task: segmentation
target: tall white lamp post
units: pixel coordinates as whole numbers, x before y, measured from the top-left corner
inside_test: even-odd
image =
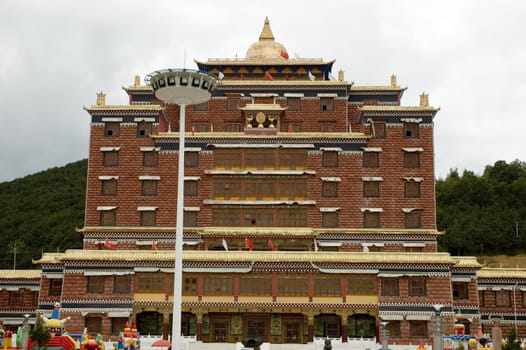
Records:
[[[442,328],[441,311],[444,306],[445,305],[439,304],[434,304],[433,307],[435,311],[435,325],[433,337],[433,350],[443,350],[443,339]]]
[[[381,342],[381,349],[384,350],[388,350],[388,333],[387,326],[388,322],[384,321],[381,322],[382,327]]]
[[[177,187],[176,228],[175,260],[172,335],[171,342],[172,350],[181,350],[181,315],[182,293],[182,275],[184,200],[184,160],[185,138],[185,107],[188,105],[199,104],[209,101],[216,86],[216,82],[215,78],[199,71],[184,69],[164,69],[148,74],[145,78],[146,84],[152,87],[156,97],[168,104],[176,104],[180,106],[179,139],[178,178]]]

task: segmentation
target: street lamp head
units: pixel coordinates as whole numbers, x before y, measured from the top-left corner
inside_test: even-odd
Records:
[[[382,321],[381,324],[384,328],[386,327],[389,322],[385,321]]]
[[[445,305],[441,304],[434,304],[433,307],[437,312],[440,312],[441,310]]]
[[[197,70],[183,69],[174,69],[170,68],[152,72],[145,77],[145,83],[152,87],[156,97],[166,103],[171,103],[181,105],[190,105],[203,103],[209,101],[217,83],[216,79],[212,76]]]

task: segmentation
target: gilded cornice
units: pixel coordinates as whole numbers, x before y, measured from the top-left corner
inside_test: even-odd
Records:
[[[243,87],[258,86],[273,87],[271,86],[288,87],[293,87],[298,86],[303,88],[307,87],[328,86],[337,86],[341,87],[353,84],[346,81],[328,80],[313,80],[315,81],[307,80],[265,80],[224,80],[218,81],[217,87],[230,87],[241,86]]]
[[[359,108],[359,111],[364,112],[437,112],[441,109],[429,106],[425,107],[417,106],[403,106],[381,105],[364,105]]]
[[[279,132],[274,135],[261,135],[253,134],[247,135],[240,132],[185,132],[186,141],[189,142],[192,138],[199,139],[210,139],[210,143],[215,143],[223,141],[226,139],[239,139],[244,141],[245,139],[252,142],[257,139],[270,140],[274,139],[281,140],[288,139],[292,140],[299,139],[303,139],[308,140],[309,143],[315,142],[315,139],[331,140],[338,139],[346,140],[357,139],[361,141],[369,139],[371,136],[356,132],[348,133],[344,133],[334,132],[330,133],[324,132]],[[159,139],[179,139],[179,132],[159,132],[160,133],[151,136],[152,138]]]
[[[292,228],[288,227],[264,228],[232,227],[205,227],[207,228],[198,229],[196,233],[206,236],[215,236],[222,235],[229,236],[233,235],[258,236],[312,236],[314,231],[310,228]]]
[[[84,107],[85,110],[89,112],[108,111],[161,111],[162,107],[160,105],[152,104],[132,104],[130,105],[94,105],[90,107]]]
[[[511,278],[524,279],[526,278],[526,269],[522,268],[483,268],[478,270],[476,274],[478,279],[490,278],[493,279],[507,279]]]
[[[368,91],[366,92],[373,91],[391,91],[396,92],[403,91],[407,90],[407,87],[393,86],[388,85],[384,86],[362,86],[352,85],[351,87],[351,91],[353,92]]]
[[[137,85],[130,85],[132,86],[124,87],[123,85],[122,89],[127,92],[133,91],[148,92],[152,92],[153,94],[153,89],[151,86],[145,85],[141,85],[135,86]]]
[[[183,261],[198,261],[214,263],[231,262],[265,262],[288,263],[347,263],[370,264],[423,264],[430,265],[437,264],[454,266],[455,262],[448,253],[423,253],[391,252],[387,253],[377,252],[333,252],[281,251],[183,251]],[[41,264],[58,263],[68,261],[119,261],[128,262],[132,261],[157,262],[174,261],[174,251],[168,250],[139,251],[135,250],[92,250],[72,249],[60,254],[45,253],[36,263]]]
[[[477,257],[469,256],[464,257],[458,256],[453,256],[452,259],[455,263],[456,264],[452,267],[455,268],[481,268],[484,266],[478,262],[476,258]]]
[[[41,275],[41,270],[0,270],[0,279],[40,279]]]

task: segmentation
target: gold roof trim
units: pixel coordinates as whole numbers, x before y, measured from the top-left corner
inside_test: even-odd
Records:
[[[463,257],[459,256],[453,256],[452,259],[455,263],[454,267],[458,267],[462,268],[466,267],[481,268],[484,266],[478,262],[476,257],[470,256]]]
[[[248,111],[259,111],[263,110],[270,111],[282,111],[287,109],[287,107],[283,107],[279,104],[269,104],[251,103],[253,104],[248,104],[244,107],[240,107],[239,109],[241,110]]]
[[[41,270],[0,270],[0,279],[39,279],[41,276]]]
[[[76,232],[119,232],[117,233],[126,232],[175,232],[177,227],[155,227],[133,226],[126,227],[118,226],[89,226],[85,227],[76,229]]]
[[[98,105],[94,105],[90,107],[83,107],[87,111],[100,111],[109,110],[124,111],[129,110],[150,111],[148,110],[155,111],[159,111],[163,109],[160,105],[150,104],[132,104],[130,105],[104,105],[100,106]]]
[[[499,278],[501,279],[514,278],[522,279],[526,278],[526,269],[522,268],[482,268],[476,272],[477,278]]]
[[[262,228],[230,227],[227,228],[223,227],[206,227],[208,228],[198,229],[197,233],[204,235],[222,235],[220,234],[229,235],[261,235],[284,236],[304,236],[313,235],[313,230],[309,228],[292,228],[288,227],[272,228]]]
[[[214,137],[231,138],[245,138],[251,140],[260,139],[277,138],[292,139],[297,138],[301,139],[310,138],[322,138],[326,139],[328,138],[332,139],[336,138],[347,139],[368,139],[371,137],[362,133],[340,133],[334,132],[330,133],[324,132],[301,132],[297,133],[293,132],[279,132],[275,135],[258,135],[256,134],[246,135],[241,132],[196,132],[193,134],[190,132],[185,133],[185,137],[190,138],[210,138]],[[179,138],[179,132],[158,132],[160,133],[150,136],[153,138]]]
[[[153,88],[151,86],[143,85],[131,85],[127,87],[123,86],[122,89],[126,91],[149,91],[153,92]]]
[[[262,80],[232,80],[223,80],[219,81],[217,85],[218,87],[225,86],[238,86],[236,85],[245,86],[255,85],[258,86],[346,86],[352,84],[346,81],[328,80],[313,80],[315,81],[307,80]]]
[[[440,108],[436,108],[431,106],[424,107],[418,106],[400,106],[378,105],[366,105],[359,107],[359,111],[365,112],[369,111],[390,112],[394,112],[401,111],[405,112],[420,111],[431,111],[435,112],[440,110]]]
[[[361,252],[328,252],[264,251],[183,251],[183,261],[224,262],[288,262],[295,263],[299,262],[328,263],[401,264],[441,264],[454,265],[455,261],[450,257],[449,253],[427,253],[387,252],[383,253]],[[45,253],[40,260],[34,262],[40,264],[59,263],[63,261],[121,261],[125,262],[146,261],[154,262],[173,261],[175,252],[171,250],[154,250],[150,251],[132,250],[78,250],[68,250],[60,255]]]
[[[352,85],[351,87],[351,91],[403,91],[407,90],[407,87],[401,88],[403,87],[397,86],[362,86]]]
[[[347,233],[358,234],[422,234],[439,235],[444,234],[436,229],[404,229],[392,228],[394,229],[386,228],[367,229],[361,228],[336,228],[330,229],[316,228],[312,230],[317,234],[326,233],[343,234]]]

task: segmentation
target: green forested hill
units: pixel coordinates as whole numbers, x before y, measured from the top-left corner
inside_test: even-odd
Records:
[[[465,171],[460,175],[456,170],[452,170],[447,177],[436,181],[437,216],[437,228],[446,233],[439,238],[440,249],[455,255],[471,255],[516,254],[526,252],[526,163],[518,161],[508,163],[499,160],[494,165],[486,167],[482,175],[477,175],[470,171]],[[40,257],[42,252],[61,252],[69,248],[82,248],[82,236],[74,230],[83,226],[87,164],[87,160],[82,160],[62,167],[51,169],[9,182],[0,183],[0,241],[4,248],[0,250],[0,269],[10,269],[14,267],[16,247],[16,268],[33,268],[32,260]]]
[[[16,259],[16,268],[33,268],[32,259],[40,258],[42,252],[61,252],[69,248],[82,248],[82,235],[76,232],[74,228],[83,226],[87,167],[87,160],[82,160],[65,166],[50,169],[12,181],[0,183],[0,243],[3,247],[0,251],[0,269],[12,269]]]

